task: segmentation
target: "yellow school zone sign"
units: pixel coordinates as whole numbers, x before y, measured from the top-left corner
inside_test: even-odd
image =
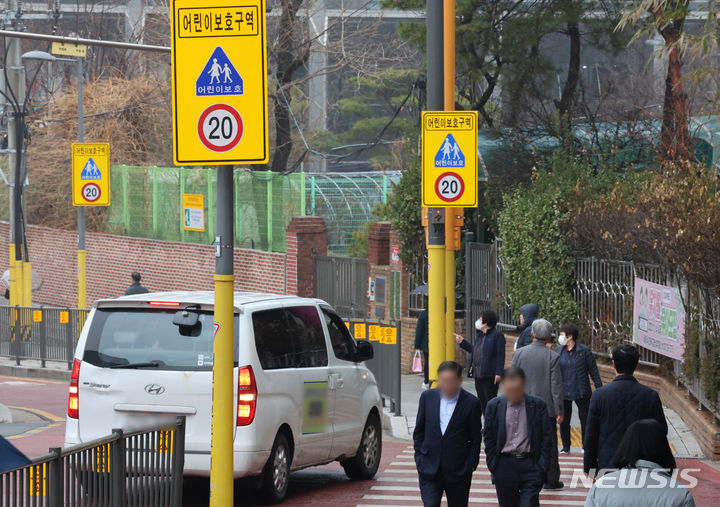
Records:
[[[74,206],[110,206],[110,166],[109,143],[72,143],[72,197]]]
[[[177,165],[232,164],[259,164],[267,162],[269,152],[267,106],[267,74],[265,0],[240,1],[236,0],[173,0],[172,43],[172,71],[174,158]]]
[[[425,207],[476,207],[478,203],[478,155],[478,115],[477,111],[437,112],[425,111],[422,115],[422,202]]]

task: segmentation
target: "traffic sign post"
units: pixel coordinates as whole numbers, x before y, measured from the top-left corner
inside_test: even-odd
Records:
[[[477,179],[477,141],[478,115],[477,111],[425,111],[422,116],[422,198],[424,207],[477,207],[478,192]]]
[[[235,164],[261,164],[268,162],[269,154],[267,107],[267,76],[265,0],[236,1],[204,0],[173,0],[172,41],[172,72],[174,157],[176,165]]]
[[[109,143],[72,143],[72,190],[74,206],[110,206],[110,188]]]

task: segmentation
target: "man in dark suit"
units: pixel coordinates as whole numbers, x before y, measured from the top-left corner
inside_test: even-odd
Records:
[[[438,388],[423,392],[420,398],[416,424],[413,434],[416,466],[418,471],[422,499],[425,507],[439,507],[444,492],[447,497],[448,507],[467,507],[472,473],[478,465],[481,447],[482,431],[481,414],[478,401],[476,397],[462,389],[462,367],[454,361],[447,361],[440,364],[438,371]]]
[[[594,391],[591,397],[584,442],[584,472],[593,475],[599,471],[613,468],[613,459],[619,444],[626,430],[633,422],[643,419],[655,419],[667,433],[667,424],[659,395],[656,391],[639,383],[633,375],[639,361],[639,353],[634,346],[627,344],[616,347],[612,352],[612,362],[617,375],[613,381]]]
[[[546,472],[549,466],[553,427],[550,423],[546,404],[542,399],[525,393],[525,373],[520,367],[510,367],[505,371],[503,383],[504,394],[492,400],[488,403],[485,415],[485,427],[484,432],[486,460],[497,494],[500,507],[532,507],[539,506],[539,495],[544,483]]]

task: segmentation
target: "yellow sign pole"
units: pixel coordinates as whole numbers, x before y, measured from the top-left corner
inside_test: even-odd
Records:
[[[456,221],[455,217],[463,208],[446,208],[445,225],[445,289],[447,303],[445,321],[445,360],[455,360],[455,342],[454,338],[455,322],[455,283],[456,279],[454,230]],[[443,24],[444,106],[444,111],[454,111],[455,105],[455,0],[444,0]]]
[[[216,251],[215,295],[214,314],[216,334],[214,344],[212,407],[210,501],[210,507],[233,507],[233,440],[237,402],[233,398],[234,387],[233,378],[234,356],[233,352],[234,332],[234,312],[233,289],[234,280],[233,263],[234,236],[233,223],[234,216],[233,173],[232,166],[224,165],[218,167],[217,182]]]

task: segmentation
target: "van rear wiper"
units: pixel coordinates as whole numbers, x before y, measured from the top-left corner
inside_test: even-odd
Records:
[[[147,362],[141,362],[122,364],[118,364],[109,366],[110,369],[128,369],[146,367],[158,367],[162,365],[161,361],[154,360]]]

